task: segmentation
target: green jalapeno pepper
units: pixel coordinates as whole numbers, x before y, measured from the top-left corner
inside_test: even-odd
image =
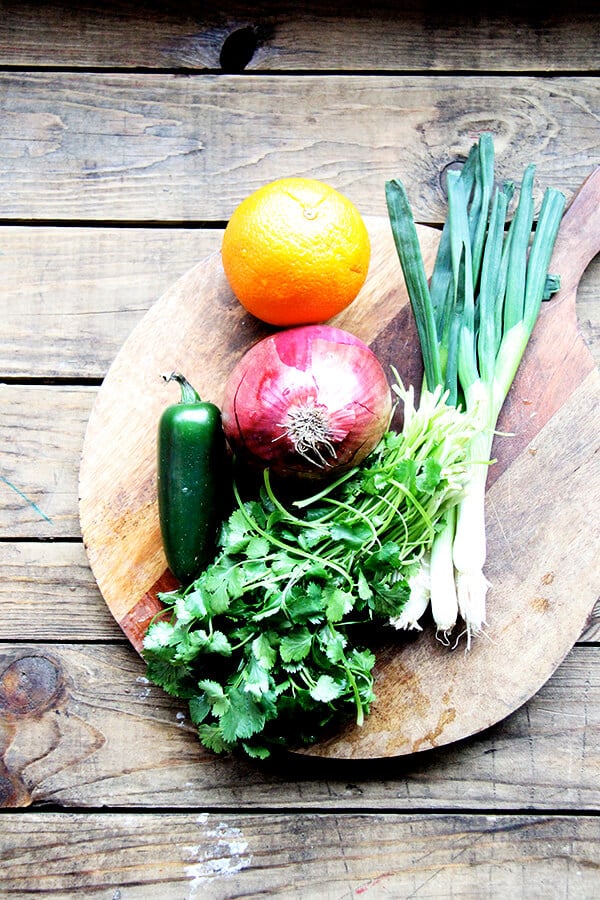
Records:
[[[162,541],[169,569],[182,584],[190,584],[214,557],[217,531],[229,495],[226,478],[227,471],[225,441],[219,408],[215,404],[203,401],[188,381],[177,372],[164,377],[166,381],[175,380],[181,385],[181,401],[165,409],[160,418],[158,430],[158,506]]]

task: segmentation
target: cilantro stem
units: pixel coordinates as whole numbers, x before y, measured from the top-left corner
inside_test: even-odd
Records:
[[[318,502],[325,497],[335,491],[343,484],[352,478],[360,470],[357,466],[344,473],[333,482],[328,482],[326,486],[320,491],[311,495],[307,498],[298,499],[294,501],[294,506],[300,509],[305,508]]]
[[[362,726],[364,723],[364,709],[357,682],[351,669],[345,657],[344,656],[343,665],[344,669],[352,690],[357,711],[356,721],[358,726]]]
[[[231,647],[232,651],[237,651],[241,649],[248,643],[253,640],[261,634],[261,632],[257,630],[250,634],[245,638],[236,644],[232,644]]]
[[[269,471],[268,468],[264,470],[263,477],[266,492],[269,499],[274,506],[283,517],[287,521],[303,528],[319,528],[321,524],[321,519],[310,520],[306,519],[301,519],[295,516],[279,501],[272,488]]]
[[[325,567],[329,567],[341,575],[346,582],[353,586],[353,580],[350,574],[342,567],[336,564],[333,560],[317,556],[298,547],[280,540],[272,533],[262,528],[250,514],[247,509],[241,498],[237,485],[234,482],[233,491],[240,511],[249,526],[259,535],[269,541],[269,543],[283,550],[289,554],[321,564]]]

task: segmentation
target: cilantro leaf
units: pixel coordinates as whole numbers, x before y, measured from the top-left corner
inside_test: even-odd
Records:
[[[218,754],[231,751],[235,745],[234,741],[228,742],[225,738],[218,724],[201,724],[198,730],[198,734],[202,744],[210,750]]]
[[[256,699],[260,699],[261,695],[266,694],[270,689],[271,684],[268,671],[264,668],[259,660],[252,656],[248,661],[241,673],[245,691],[251,693]]]
[[[231,554],[236,554],[245,548],[253,535],[245,515],[241,509],[236,509],[230,515],[228,519],[222,526],[219,541],[219,545],[227,552]]]
[[[196,584],[202,592],[204,603],[209,615],[217,615],[227,611],[231,598],[237,596],[236,572],[228,558],[225,557],[205,571]]]
[[[176,615],[180,622],[188,622],[197,619],[203,620],[207,617],[208,612],[202,591],[198,589],[194,589],[186,596],[177,601],[175,608]]]
[[[271,637],[269,633],[262,633],[251,642],[251,649],[255,658],[266,671],[270,670],[275,664],[277,656],[277,651],[275,646],[271,642]]]
[[[307,577],[325,579],[331,572],[321,559],[314,559],[306,569],[306,573]]]
[[[215,630],[209,637],[206,647],[207,652],[219,654],[225,656],[231,656],[232,652],[231,644],[225,634],[221,631]]]
[[[242,745],[249,757],[263,760],[267,758],[271,755],[270,749],[266,746],[262,744],[254,744],[248,741],[242,741]]]
[[[320,645],[324,651],[327,658],[331,663],[340,663],[344,658],[344,651],[347,644],[347,638],[343,634],[329,626],[321,629],[318,635]]]
[[[278,576],[283,576],[295,574],[298,572],[298,559],[286,551],[280,550],[278,553],[276,558],[272,560],[271,567],[274,574]]]
[[[205,694],[192,696],[188,702],[191,720],[196,725],[201,724],[210,712],[211,708],[209,701]]]
[[[295,623],[301,623],[311,621],[320,621],[325,610],[325,601],[322,587],[314,581],[309,581],[305,586],[295,585],[287,599],[286,604],[289,617]]]
[[[164,592],[158,592],[157,597],[162,604],[168,607],[174,606],[177,600],[184,596],[179,588],[172,591]]]
[[[406,487],[409,491],[413,492],[415,487],[415,482],[417,469],[417,465],[414,459],[410,458],[404,458],[396,465],[393,472],[393,476],[398,482]]]
[[[248,738],[262,730],[266,721],[265,713],[251,695],[237,688],[231,688],[228,693],[229,707],[220,718],[220,727],[224,740],[229,743],[233,743],[240,738]]]
[[[415,479],[418,490],[431,495],[441,482],[442,466],[437,460],[432,457],[427,457],[424,462],[419,473]]]
[[[263,537],[260,536],[256,537],[252,537],[249,541],[245,549],[246,556],[251,559],[258,559],[264,557],[269,553],[270,545],[269,541]]]
[[[301,548],[305,550],[310,550],[318,545],[322,541],[330,536],[330,532],[328,529],[315,527],[309,527],[299,533],[298,538],[298,542]]]
[[[285,663],[301,661],[307,656],[311,648],[313,635],[306,626],[296,628],[281,640],[279,651],[282,659]]]
[[[338,698],[343,692],[344,688],[341,683],[333,679],[329,674],[323,674],[318,679],[316,683],[310,690],[310,696],[315,700],[324,703],[328,703]]]
[[[326,605],[326,616],[328,621],[333,623],[341,621],[346,614],[352,610],[354,603],[354,599],[351,593],[329,584],[323,592]]]
[[[198,687],[203,693],[202,695],[210,706],[212,711],[215,716],[222,716],[229,708],[229,700],[221,684],[213,680],[206,679],[198,682]]]
[[[166,621],[157,621],[149,627],[143,641],[143,648],[147,651],[159,653],[166,648],[174,646],[177,642],[177,634],[174,626]]]
[[[401,569],[404,563],[404,559],[402,549],[395,541],[387,541],[377,550],[372,553],[364,560],[363,567],[365,571],[376,572],[385,569]]]
[[[410,589],[406,578],[373,580],[373,593],[369,603],[371,609],[377,614],[383,617],[398,616],[409,599]]]
[[[357,589],[358,595],[361,600],[368,601],[372,597],[373,591],[362,569],[358,571],[357,582]]]
[[[183,662],[190,662],[200,653],[208,647],[209,637],[207,633],[202,628],[192,632],[186,630],[182,632],[176,648],[176,652],[174,658]]]
[[[365,521],[360,521],[352,524],[338,523],[332,526],[330,534],[333,540],[339,541],[351,548],[356,549],[360,549],[373,535],[373,531]]]
[[[365,649],[360,650],[356,648],[353,648],[348,658],[351,668],[357,673],[370,676],[376,660],[374,654],[371,650]]]
[[[146,661],[146,674],[148,679],[163,689],[166,693],[186,700],[193,693],[190,677],[190,668],[186,665],[177,663],[157,657],[149,656]]]

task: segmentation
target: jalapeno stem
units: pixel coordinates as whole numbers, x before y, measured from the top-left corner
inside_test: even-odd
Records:
[[[191,403],[202,402],[200,396],[194,388],[183,375],[177,372],[172,372],[169,374],[162,374],[161,376],[165,382],[175,381],[181,386],[181,403]]]

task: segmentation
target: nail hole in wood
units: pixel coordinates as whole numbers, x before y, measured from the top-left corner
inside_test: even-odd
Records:
[[[252,59],[258,45],[258,36],[256,30],[251,26],[247,26],[234,31],[228,35],[223,44],[220,55],[220,65],[223,72],[231,74],[242,72]]]

